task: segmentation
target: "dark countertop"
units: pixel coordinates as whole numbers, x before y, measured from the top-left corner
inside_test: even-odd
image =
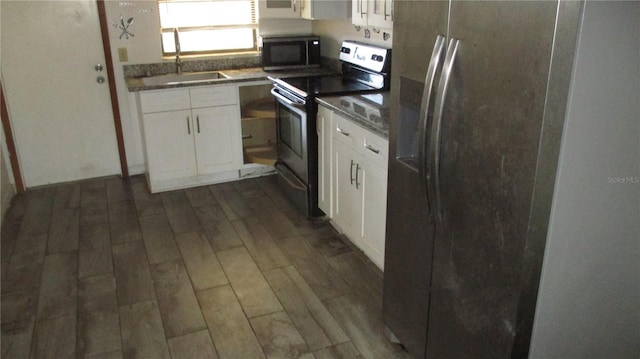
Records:
[[[175,83],[164,85],[149,86],[144,84],[142,78],[134,77],[129,77],[125,78],[127,87],[130,92],[134,92],[148,90],[201,86],[217,84],[223,84],[254,81],[267,80],[267,77],[281,78],[294,77],[333,75],[339,74],[331,69],[322,68],[299,70],[273,71],[266,72],[258,66],[253,68],[227,69],[217,71],[229,76],[228,78],[186,83]]]
[[[317,103],[328,108],[368,130],[388,140],[389,132],[391,98],[389,92],[380,92],[378,93],[373,93],[343,96],[322,97],[316,98]]]

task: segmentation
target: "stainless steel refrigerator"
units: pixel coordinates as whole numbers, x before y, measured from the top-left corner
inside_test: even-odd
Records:
[[[394,2],[392,97],[383,316],[389,339],[400,341],[415,358],[520,358],[529,355],[546,248],[563,136],[577,48],[585,3],[577,1],[398,1]],[[626,208],[636,209],[639,189],[630,185],[623,189],[631,196]],[[633,231],[619,239],[628,246],[638,234],[637,221],[627,221]],[[637,152],[626,159],[610,156],[612,162],[639,161]],[[617,274],[636,271],[639,265],[626,263]],[[639,299],[634,288],[626,298]],[[639,56],[629,49],[632,64]],[[638,331],[638,324],[629,326],[634,336]],[[626,7],[637,10],[637,4],[627,3]],[[628,173],[637,173],[638,166],[632,166]],[[578,158],[588,164],[592,159]],[[638,29],[628,26],[635,35]],[[630,248],[638,254],[637,246]]]

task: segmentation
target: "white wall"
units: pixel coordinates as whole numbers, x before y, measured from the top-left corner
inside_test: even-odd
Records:
[[[365,29],[356,30],[355,26],[351,22],[350,18],[346,20],[321,20],[313,21],[313,33],[322,37],[322,55],[326,57],[337,59],[339,55],[340,46],[343,40],[355,40],[391,49],[393,40],[392,29],[382,29],[378,34],[370,28],[371,38],[365,38]],[[389,39],[385,41],[383,38],[385,32],[390,35]]]
[[[587,1],[575,61],[551,217],[530,352],[530,358],[640,358],[640,100],[640,2],[603,2]]]

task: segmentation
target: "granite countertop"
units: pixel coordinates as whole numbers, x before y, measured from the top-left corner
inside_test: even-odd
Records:
[[[322,97],[316,98],[316,102],[330,109],[348,119],[358,124],[368,130],[388,140],[389,132],[390,113],[391,101],[390,92],[380,92],[378,93],[372,93],[342,96]]]
[[[267,77],[281,78],[332,75],[339,75],[336,71],[324,68],[307,69],[301,70],[265,71],[260,67],[252,67],[250,68],[228,69],[214,70],[222,73],[228,76],[228,78],[213,79],[213,80],[184,83],[175,83],[151,86],[145,85],[141,77],[125,77],[126,83],[129,92],[134,92],[148,90],[200,86],[216,84],[224,84],[242,82],[267,80]]]

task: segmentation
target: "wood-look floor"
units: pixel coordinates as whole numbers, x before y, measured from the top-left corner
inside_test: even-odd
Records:
[[[2,358],[306,358],[408,358],[407,353],[384,337],[381,316],[382,273],[324,222],[307,220],[298,214],[270,177],[150,195],[142,176],[129,179],[109,178],[41,188],[16,197],[2,224],[1,242],[2,286],[1,298]]]

